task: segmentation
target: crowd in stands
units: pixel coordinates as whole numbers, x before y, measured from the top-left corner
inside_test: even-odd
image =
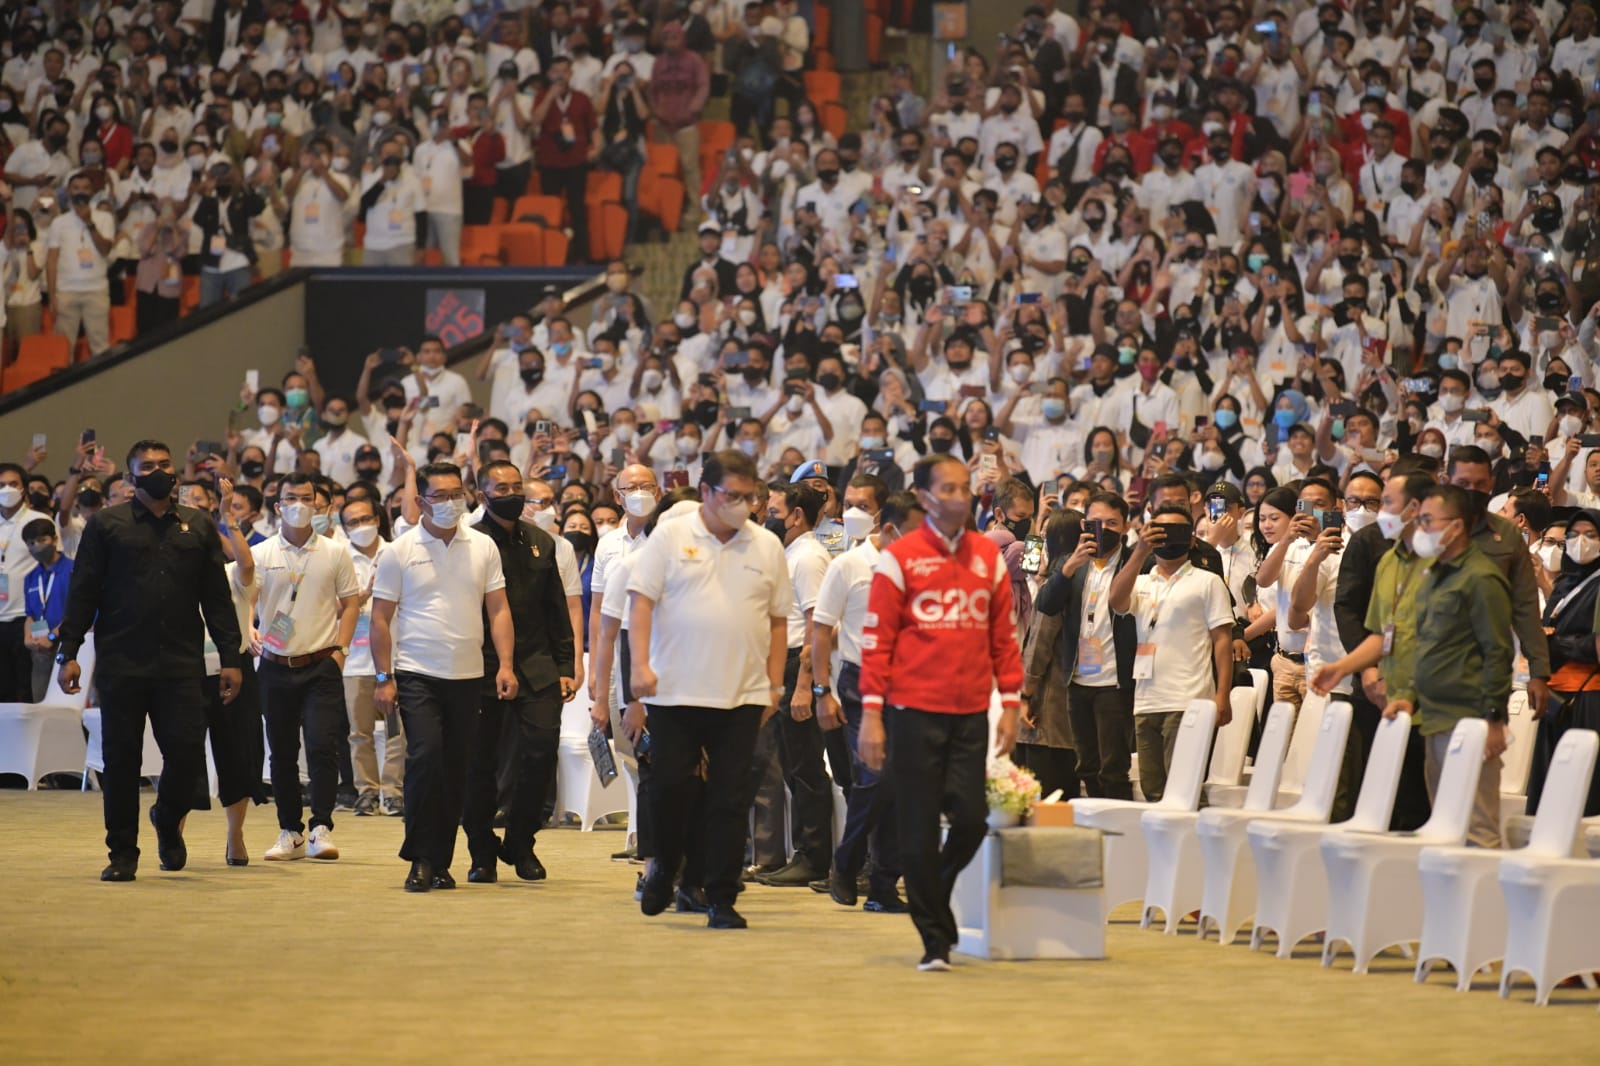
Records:
[[[7,300],[50,271],[59,325],[82,304],[67,278],[97,281],[137,243],[139,299],[163,300],[196,254],[206,298],[223,298],[282,250],[342,261],[350,217],[365,218],[367,261],[409,262],[421,238],[453,262],[452,225],[523,194],[534,169],[545,192],[565,198],[580,250],[587,168],[638,172],[647,134],[676,143],[690,186],[703,188],[696,259],[669,307],[651,307],[623,256],[605,256],[606,293],[578,309],[552,291],[499,326],[482,357],[451,369],[439,339],[369,356],[354,395],[325,391],[308,356],[279,385],[245,390],[218,441],[177,457],[192,498],[252,540],[274,535],[285,477],[314,475],[317,533],[342,539],[357,496],[376,502],[382,527],[417,523],[417,469],[450,462],[466,473],[504,459],[523,474],[527,518],[570,548],[575,631],[594,652],[605,544],[643,539],[645,519],[710,478],[708,501],[742,454],[761,483],[749,516],[784,542],[796,601],[789,649],[808,646],[823,575],[944,506],[913,478],[920,457],[951,456],[968,468],[971,523],[1003,549],[1025,662],[1023,755],[1068,794],[1131,795],[1130,754],[1146,798],[1160,797],[1176,709],[1267,668],[1275,697],[1298,705],[1308,690],[1342,692],[1358,713],[1340,804],[1348,803],[1379,716],[1416,709],[1419,740],[1397,819],[1420,825],[1437,772],[1437,739],[1462,715],[1489,716],[1497,766],[1508,699],[1542,717],[1529,806],[1560,730],[1600,722],[1595,631],[1600,569],[1600,395],[1595,337],[1600,277],[1600,44],[1590,3],[1076,3],[1032,7],[1000,42],[954,48],[926,82],[897,67],[862,128],[830,132],[805,89],[807,4],[368,4],[357,18],[330,4],[311,18],[281,0],[259,13],[230,2],[198,22],[174,2],[125,8],[40,31],[15,12],[1,102],[13,192]],[[818,794],[822,750],[841,785],[858,772],[832,692],[806,693],[831,670],[800,652],[779,713],[821,726],[825,741],[769,752],[797,805],[794,859],[780,867],[758,825],[751,876],[845,893]],[[68,468],[53,455],[0,470],[0,530],[17,521],[70,556],[87,518],[133,491],[110,451],[86,439]],[[736,139],[713,158],[695,140],[713,72],[730,98]],[[1497,775],[1485,771],[1473,841],[1498,844]],[[1200,648],[1169,673],[1144,648]],[[13,590],[35,580],[13,550]],[[1149,573],[1123,584],[1113,576],[1130,559]],[[480,134],[505,140],[505,155],[477,151]],[[1462,566],[1480,578],[1464,593],[1448,577]]]

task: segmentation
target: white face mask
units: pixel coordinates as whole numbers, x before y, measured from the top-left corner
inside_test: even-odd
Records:
[[[0,507],[10,508],[18,506],[23,498],[23,490],[15,486],[0,487]]]
[[[302,529],[312,525],[312,507],[308,504],[296,502],[287,502],[279,504],[279,512],[283,524],[294,529]]]
[[[1563,546],[1554,544],[1539,547],[1534,554],[1546,572],[1555,573],[1559,571],[1564,550]]]
[[[1594,539],[1586,536],[1575,536],[1568,539],[1565,546],[1566,555],[1574,562],[1580,565],[1587,565],[1600,556],[1600,543]]]
[[[686,459],[690,458],[698,454],[700,450],[700,442],[695,438],[688,436],[678,437],[676,444],[676,449],[679,456]]]
[[[718,512],[718,516],[725,523],[736,530],[741,528],[748,522],[750,515],[750,505],[743,502],[730,502],[722,505]]]
[[[755,458],[759,452],[759,441],[753,438],[740,438],[737,443],[740,450],[748,457]]]
[[[753,326],[757,320],[757,316],[755,311],[749,309],[739,310],[737,317],[740,324],[746,327]]]
[[[1376,522],[1385,539],[1393,540],[1398,536],[1406,521],[1402,514],[1396,514],[1381,510],[1376,516]],[[1350,520],[1347,515],[1346,521]]]
[[[1441,409],[1447,413],[1453,414],[1459,412],[1464,404],[1464,398],[1458,394],[1440,394],[1438,400]]]
[[[630,516],[637,518],[643,518],[648,516],[656,506],[656,500],[654,494],[647,490],[634,490],[623,494],[623,500],[624,508]]]
[[[1020,385],[1028,382],[1033,377],[1033,369],[1027,364],[1018,363],[1010,368],[1010,376],[1015,383]]]
[[[443,528],[447,528],[458,523],[461,517],[466,511],[466,501],[461,499],[434,502],[431,506],[431,518],[434,525]]]
[[[546,532],[553,532],[556,526],[556,515],[554,507],[546,507],[537,509],[525,508],[524,516],[540,529]]]
[[[688,330],[694,327],[696,323],[696,319],[694,315],[686,312],[679,312],[674,315],[673,320],[674,324],[681,330]]]
[[[853,507],[845,510],[842,517],[843,524],[846,537],[852,540],[859,540],[869,535],[875,524],[875,516],[860,508]]]
[[[1197,458],[1197,464],[1200,469],[1210,472],[1215,471],[1223,467],[1226,461],[1221,451],[1202,451]]]
[[[802,411],[804,407],[804,398],[798,395],[791,395],[786,404],[786,409],[789,415],[794,416],[798,416]]]
[[[664,382],[664,376],[662,372],[653,368],[645,370],[641,376],[641,384],[646,391],[654,392],[659,390]]]
[[[264,427],[269,427],[274,425],[279,421],[281,414],[280,408],[273,406],[267,406],[263,405],[258,408],[258,421]]]
[[[378,536],[378,527],[369,525],[346,530],[347,538],[358,547],[365,548],[375,542]]]
[[[1431,441],[1419,445],[1418,448],[1419,453],[1437,459],[1442,458],[1444,453],[1444,449],[1442,445],[1436,442]]]
[[[1425,559],[1432,559],[1439,556],[1448,543],[1445,530],[1439,529],[1428,531],[1418,529],[1413,532],[1412,539],[1412,549],[1418,557]]]
[[[630,423],[620,423],[613,426],[613,433],[615,438],[618,443],[625,446],[633,442],[635,435],[635,427]]]
[[[1375,513],[1362,508],[1352,511],[1345,511],[1344,522],[1352,533],[1358,532],[1372,524],[1379,516]]]
[[[433,366],[425,365],[420,365],[419,370],[425,377],[433,378],[441,374],[444,368],[442,365]]]
[[[1582,432],[1582,421],[1576,415],[1562,415],[1559,424],[1559,432],[1564,437],[1569,437],[1577,435]]]

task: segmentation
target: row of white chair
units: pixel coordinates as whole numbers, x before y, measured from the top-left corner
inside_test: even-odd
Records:
[[[1289,957],[1297,943],[1322,930],[1322,964],[1331,966],[1341,944],[1350,946],[1358,974],[1384,949],[1419,943],[1415,979],[1423,981],[1436,961],[1449,962],[1465,990],[1475,972],[1503,957],[1501,996],[1507,995],[1515,973],[1531,975],[1540,1005],[1562,979],[1600,969],[1600,927],[1590,919],[1600,905],[1600,862],[1581,857],[1580,821],[1600,739],[1593,731],[1571,730],[1558,746],[1528,848],[1509,853],[1464,847],[1488,736],[1482,720],[1463,720],[1452,734],[1429,821],[1415,833],[1388,832],[1411,723],[1404,713],[1380,724],[1351,820],[1327,825],[1350,727],[1351,707],[1342,701],[1321,706],[1303,787],[1291,807],[1274,809],[1294,721],[1293,707],[1275,703],[1266,721],[1244,806],[1198,809],[1202,772],[1215,730],[1215,705],[1197,700],[1184,714],[1166,792],[1157,805],[1097,798],[1072,800],[1078,824],[1105,830],[1106,908],[1142,899],[1145,928],[1162,911],[1166,933],[1175,933],[1182,916],[1198,910],[1201,937],[1216,929],[1221,944],[1229,944],[1252,913],[1252,950],[1274,936],[1279,957]],[[1498,874],[1501,892],[1489,884]]]

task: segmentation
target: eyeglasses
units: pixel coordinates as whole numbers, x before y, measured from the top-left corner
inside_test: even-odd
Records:
[[[526,499],[526,505],[540,510],[554,506],[556,502],[554,498],[546,499],[539,499],[530,497]]]
[[[1419,515],[1416,521],[1417,527],[1424,531],[1431,531],[1436,523],[1432,516],[1424,515]],[[1437,519],[1437,523],[1441,528],[1458,519],[1453,516],[1441,516]]]
[[[754,506],[758,498],[757,493],[734,493],[719,486],[712,486],[712,489],[730,503],[742,503]]]
[[[1344,500],[1346,511],[1352,511],[1363,510],[1375,513],[1381,509],[1381,499],[1373,497],[1346,496]]]
[[[443,502],[463,500],[467,499],[467,494],[463,491],[459,491],[444,493],[424,493],[423,498],[439,502]]]

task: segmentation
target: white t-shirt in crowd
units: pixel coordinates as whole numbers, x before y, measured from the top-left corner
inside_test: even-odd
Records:
[[[1152,645],[1160,651],[1149,657],[1153,667],[1148,677],[1139,677],[1140,667],[1136,661],[1134,714],[1184,712],[1191,700],[1215,696],[1211,630],[1234,625],[1226,587],[1219,576],[1186,563],[1169,580],[1157,569],[1136,578],[1130,611],[1136,618],[1139,646]]]
[[[814,607],[819,590],[832,558],[820,541],[813,535],[801,535],[784,548],[793,595],[787,623],[787,646],[791,649],[802,647],[808,638],[805,612]]]
[[[258,613],[263,649],[284,656],[301,656],[335,646],[338,632],[338,599],[358,594],[356,574],[347,550],[330,538],[311,533],[302,547],[291,544],[282,531],[252,548],[259,588]]]
[[[873,575],[881,550],[868,539],[833,560],[829,566],[817,594],[813,610],[813,622],[826,627],[838,626],[837,655],[845,662],[860,666],[862,636]]]
[[[89,234],[87,225],[91,224],[107,242],[114,238],[114,229],[110,214],[103,211],[92,211],[89,224],[71,212],[57,216],[47,230],[46,244],[47,250],[59,250],[56,280],[57,289],[62,292],[102,292],[108,290],[107,263]]]
[[[505,586],[499,550],[491,538],[474,530],[458,528],[448,542],[442,541],[421,524],[398,537],[379,562],[373,597],[397,604],[391,631],[395,652],[392,669],[397,673],[411,672],[442,680],[467,680],[483,676],[483,597]]]

